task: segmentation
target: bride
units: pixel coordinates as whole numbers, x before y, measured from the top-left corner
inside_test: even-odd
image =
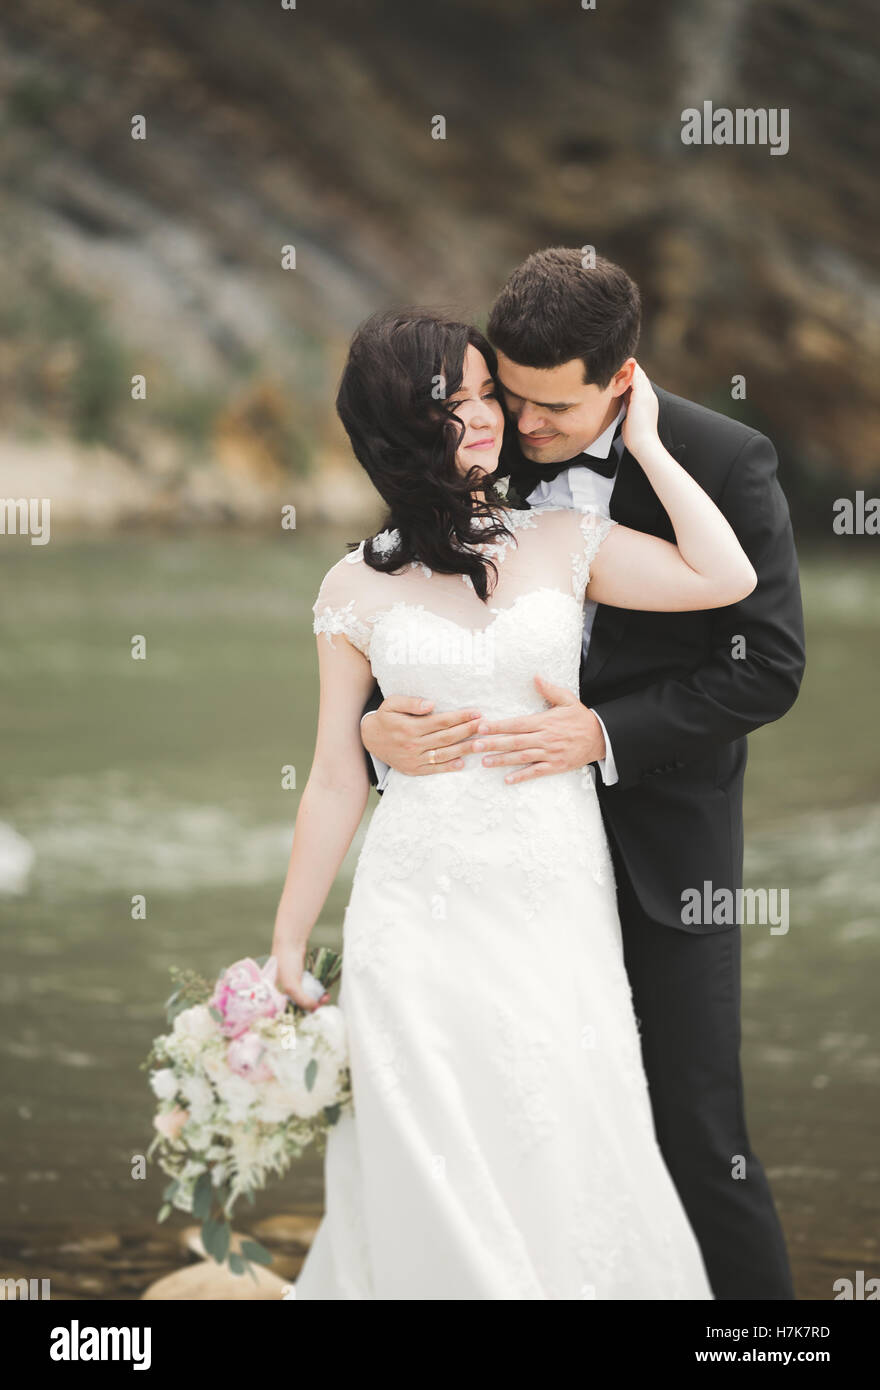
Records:
[[[613,874],[591,768],[512,784],[469,753],[436,776],[391,774],[365,836],[344,921],[344,966],[340,998],[348,1030],[354,1106],[328,1134],[325,1214],[296,1286],[297,1299],[465,1300],[712,1299],[700,1251],[657,1144],[623,953]],[[337,403],[356,455],[389,507],[388,527],[342,558],[325,576],[314,608],[320,667],[320,711],[314,761],[302,798],[272,945],[282,989],[306,1008],[321,1007],[301,986],[306,943],[367,804],[369,783],[358,723],[376,680],[383,693],[427,696],[437,711],[469,708],[489,719],[507,718],[542,708],[535,674],[577,693],[585,597],[613,606],[665,611],[706,609],[736,603],[755,588],[755,573],[721,512],[664,448],[657,435],[658,399],[640,367],[633,377],[623,435],[670,517],[678,545],[626,528],[593,511],[509,509],[492,486],[506,421],[495,389],[495,353],[477,330],[425,312],[375,315],[354,336]]]

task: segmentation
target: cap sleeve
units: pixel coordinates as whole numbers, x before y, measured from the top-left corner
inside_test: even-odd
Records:
[[[363,541],[355,551],[346,556],[329,570],[322,581],[313,609],[314,618],[313,630],[316,635],[323,634],[332,647],[334,635],[342,635],[365,656],[369,655],[371,627],[359,605],[357,576],[363,572]]]
[[[576,512],[579,534],[579,546],[572,554],[572,588],[576,597],[582,602],[589,583],[592,563],[600,547],[610,532],[618,523],[594,508],[582,508]]]

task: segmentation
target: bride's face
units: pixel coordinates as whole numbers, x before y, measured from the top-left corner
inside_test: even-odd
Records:
[[[456,417],[464,427],[465,433],[456,455],[456,463],[464,474],[476,465],[487,473],[494,472],[497,466],[503,436],[504,416],[493,379],[483,355],[469,343],[464,360],[461,386],[449,399]]]

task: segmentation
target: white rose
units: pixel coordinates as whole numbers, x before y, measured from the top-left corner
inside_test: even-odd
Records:
[[[262,1123],[282,1123],[295,1113],[295,1108],[291,1094],[277,1080],[264,1083],[260,1089],[260,1095],[256,1108],[256,1116]]]
[[[276,1043],[268,1046],[263,1058],[278,1081],[285,1085],[295,1085],[298,1077],[302,1075],[303,1069],[311,1054],[307,1041],[295,1035],[295,1047],[284,1047]]]
[[[252,1104],[258,1097],[257,1088],[249,1081],[228,1072],[226,1075],[216,1082],[217,1090],[221,1100],[228,1109],[230,1119],[233,1123],[245,1120]]]
[[[266,1059],[278,1083],[290,1100],[292,1113],[300,1114],[299,1102],[304,1098],[305,1090],[304,1072],[310,1056],[302,1046],[294,1050],[277,1050],[267,1055]]]
[[[340,1062],[344,1062],[347,1056],[347,1046],[344,1013],[338,1006],[325,1005],[309,1015],[300,1026],[300,1031],[307,1036],[313,1036],[322,1043],[329,1053]]]
[[[201,1041],[206,1041],[217,1034],[219,1030],[218,1025],[211,1015],[207,1006],[203,1004],[193,1006],[183,1011],[176,1016],[172,1030],[179,1036],[186,1036]]]
[[[300,1046],[294,1051],[281,1051],[269,1057],[269,1063],[289,1101],[289,1113],[304,1118],[312,1118],[326,1105],[332,1104],[336,1097],[338,1068],[335,1061],[324,1055],[314,1056],[311,1044],[314,1040],[304,1036],[300,1040]],[[311,1089],[306,1085],[306,1071],[312,1060],[317,1064]]]
[[[213,1052],[205,1052],[200,1059],[200,1064],[204,1072],[210,1080],[217,1084],[229,1075],[229,1071],[225,1057],[225,1046],[223,1051]]]
[[[192,1125],[188,1121],[186,1131],[187,1146],[192,1150],[201,1153],[207,1162],[210,1158],[209,1148],[213,1134],[213,1129],[208,1125]]]
[[[208,1081],[196,1075],[184,1077],[180,1084],[180,1090],[188,1104],[192,1120],[197,1124],[202,1124],[209,1116],[214,1103],[214,1095],[212,1087]]]
[[[170,1054],[173,1060],[186,1067],[191,1067],[199,1064],[202,1053],[205,1047],[205,1043],[189,1034],[184,1033],[180,1034],[172,1034],[169,1049]]]
[[[150,1083],[155,1095],[161,1100],[173,1100],[178,1092],[178,1081],[173,1069],[165,1068],[151,1074]]]

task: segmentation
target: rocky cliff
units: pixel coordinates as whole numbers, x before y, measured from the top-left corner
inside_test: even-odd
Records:
[[[438,304],[481,318],[505,274],[527,251],[549,243],[590,244],[625,264],[642,286],[647,313],[641,358],[662,385],[757,423],[776,439],[802,520],[827,497],[876,477],[878,435],[876,181],[871,158],[872,97],[879,65],[867,0],[838,9],[812,0],[688,0],[668,6],[598,0],[591,11],[570,0],[384,0],[378,3],[158,0],[26,0],[4,16],[0,346],[0,494],[49,488],[68,516],[104,523],[138,517],[260,517],[283,496],[312,513],[342,518],[369,505],[332,410],[347,334],[371,308],[404,300]],[[775,158],[767,146],[684,146],[680,113],[708,99],[716,106],[788,109],[789,152]],[[131,399],[131,375],[145,376],[146,399]],[[731,377],[746,378],[746,400],[731,400]],[[296,268],[282,269],[282,247],[295,246]],[[432,139],[434,117],[444,116],[446,139]],[[146,139],[132,139],[132,118],[142,117]]]

